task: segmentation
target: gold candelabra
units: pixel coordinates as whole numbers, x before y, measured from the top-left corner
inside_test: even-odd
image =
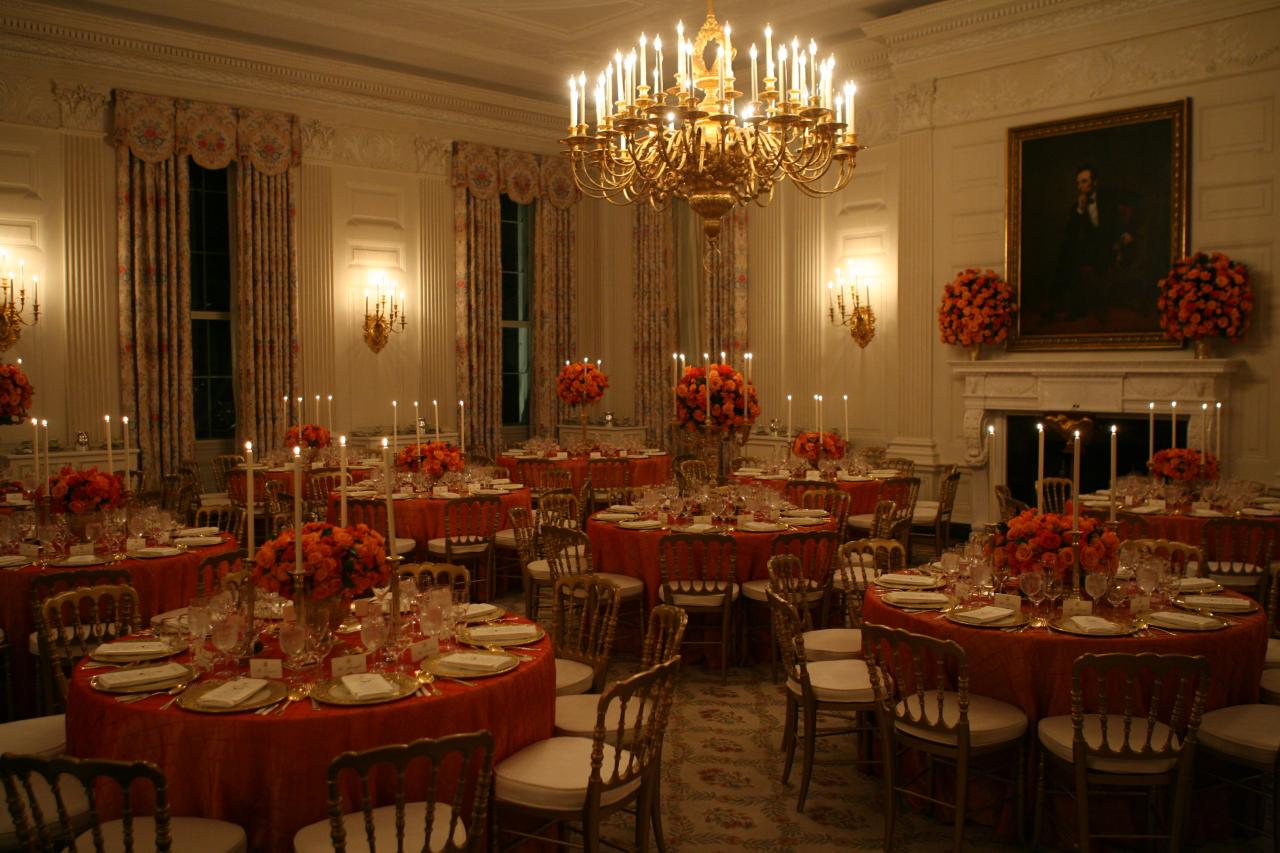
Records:
[[[365,291],[365,312],[363,324],[363,340],[374,353],[379,353],[389,342],[392,333],[403,330],[406,325],[406,316],[403,291],[397,304],[393,280],[388,294],[384,292],[375,293],[373,311],[370,310],[369,291]],[[380,274],[373,280],[380,291],[386,279]]]
[[[0,273],[0,351],[6,351],[20,340],[23,326],[33,326],[38,322],[40,314],[39,293],[39,276],[32,275],[33,299],[31,317],[28,321],[23,315],[26,305],[25,276],[25,263],[20,258],[18,272]],[[0,251],[0,270],[6,266],[7,255]]]
[[[862,348],[866,347],[875,336],[876,317],[870,303],[869,288],[866,288],[866,303],[862,302],[855,283],[848,284],[849,302],[847,307],[844,294],[845,285],[842,279],[841,270],[836,270],[836,283],[828,282],[829,304],[828,312],[830,321],[833,325],[841,325],[847,327],[853,340]]]
[[[835,57],[819,60],[813,40],[804,49],[796,38],[778,48],[775,61],[771,28],[766,26],[763,58],[752,43],[750,53],[750,101],[738,105],[745,92],[737,91],[731,26],[718,23],[710,0],[706,19],[693,40],[685,40],[682,22],[677,27],[674,85],[665,89],[662,38],[640,38],[639,49],[624,57],[619,51],[597,79],[594,91],[596,119],[594,129],[587,122],[586,74],[570,79],[570,125],[563,141],[571,160],[575,182],[584,194],[621,204],[645,202],[661,208],[673,197],[683,198],[701,218],[711,252],[718,237],[722,217],[733,207],[753,201],[766,205],[776,184],[789,177],[804,194],[821,197],[846,187],[853,174],[857,150],[853,102],[856,89],[850,81],[838,95],[833,85]],[[709,66],[704,59],[707,45],[716,44],[715,58]],[[836,176],[825,187],[817,184],[835,166]],[[761,57],[764,61],[764,77],[758,75]]]

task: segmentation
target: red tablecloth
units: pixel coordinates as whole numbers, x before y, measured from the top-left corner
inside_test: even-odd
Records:
[[[834,481],[834,485],[851,495],[849,515],[873,514],[883,485],[881,480],[870,479],[853,481]],[[787,479],[766,479],[754,477],[733,475],[733,479],[740,483],[767,487],[779,492],[785,492]]]
[[[486,729],[495,735],[495,763],[529,744],[553,735],[555,673],[549,638],[543,638],[531,659],[507,674],[475,680],[475,687],[437,681],[443,696],[407,699],[385,704],[355,708],[324,706],[316,712],[307,701],[296,703],[283,715],[257,716],[250,713],[211,715],[186,711],[175,705],[161,712],[166,695],[124,705],[88,686],[89,673],[77,672],[70,690],[67,718],[68,752],[76,757],[153,761],[166,772],[171,810],[176,816],[204,816],[230,821],[246,828],[252,853],[289,853],[297,829],[326,817],[326,771],[331,760],[340,752]],[[386,790],[374,794],[386,802]]]
[[[428,543],[430,539],[444,537],[444,509],[451,499],[422,497],[394,500],[396,532],[397,538],[413,538],[417,544],[412,556],[413,561],[428,560]],[[512,508],[517,506],[531,509],[531,492],[527,487],[505,493],[500,497],[503,512],[500,528],[511,528],[509,513]],[[336,492],[330,494],[327,515],[328,522],[336,524],[340,518],[339,496]]]
[[[1137,516],[1121,516],[1119,531],[1121,539],[1139,538],[1148,535],[1152,538],[1161,538],[1185,543],[1197,546],[1201,546],[1203,526],[1212,519],[1191,515],[1150,514]],[[1271,554],[1272,559],[1280,559],[1280,517],[1264,517],[1254,519],[1274,525],[1277,530],[1273,535]],[[1145,534],[1139,528],[1139,524],[1128,520],[1133,517],[1141,518],[1150,534]],[[1106,519],[1107,511],[1083,510],[1083,512]],[[1212,560],[1215,555],[1209,554],[1205,557]]]
[[[667,482],[671,477],[671,455],[664,454],[659,456],[645,457],[628,457],[632,486],[656,485]],[[589,460],[584,457],[572,457],[567,459],[552,460],[556,467],[569,470],[572,478],[572,488],[576,491],[580,489],[588,473]],[[511,471],[514,477],[517,463],[522,460],[507,455],[498,456],[497,463]]]
[[[33,565],[14,570],[0,570],[0,626],[12,644],[12,672],[16,710],[21,718],[36,712],[36,658],[29,653],[28,637],[34,629],[29,589],[34,578],[40,575],[75,569],[46,568],[42,571]],[[153,615],[183,606],[196,594],[197,566],[208,555],[235,549],[235,543],[228,534],[223,545],[194,548],[179,556],[153,559],[128,559],[109,567],[129,570],[133,584],[138,594],[143,623]],[[83,568],[107,568],[107,566],[91,566]]]
[[[292,468],[272,469],[263,470],[255,467],[255,489],[263,478],[280,483],[280,495],[292,495],[293,491],[294,473]],[[228,474],[228,488],[230,493],[242,500],[245,493],[245,483],[246,472],[242,469],[232,469]],[[354,484],[368,479],[379,471],[375,466],[349,466],[347,470]],[[310,470],[303,470],[304,480],[310,476]]]

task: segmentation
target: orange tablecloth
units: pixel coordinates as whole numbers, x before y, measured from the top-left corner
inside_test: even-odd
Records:
[[[283,715],[257,716],[250,713],[210,715],[186,711],[175,705],[161,712],[166,695],[124,705],[88,686],[89,673],[77,672],[70,689],[67,718],[68,753],[76,757],[153,761],[167,773],[171,811],[176,816],[205,816],[234,822],[247,830],[251,853],[289,853],[297,829],[326,817],[326,771],[331,760],[342,752],[484,729],[494,733],[495,763],[533,742],[552,736],[554,719],[555,673],[549,638],[542,639],[534,658],[505,675],[476,679],[473,687],[438,681],[442,696],[406,699],[385,704],[355,708],[324,706],[316,712],[307,701],[296,703]],[[387,802],[385,789],[374,795]],[[273,645],[266,654],[279,656]]]
[[[659,456],[647,457],[628,457],[632,486],[656,485],[667,482],[671,477],[671,457],[668,453]],[[580,489],[588,473],[589,460],[584,457],[572,457],[567,459],[552,460],[556,467],[569,470],[572,478],[572,487],[575,491]],[[522,460],[506,455],[498,456],[497,463],[515,474],[517,463]]]
[[[591,545],[594,566],[596,570],[639,578],[644,582],[649,608],[657,604],[661,581],[658,553],[660,539],[670,531],[664,530],[640,531],[624,529],[612,523],[599,521],[593,518],[588,520],[587,531]],[[763,533],[739,532],[735,530],[731,533],[737,544],[735,582],[768,578],[767,562],[772,552],[773,541],[782,533]],[[799,528],[804,531],[822,531],[835,529],[833,521],[824,525]]]
[[[1150,514],[1137,516],[1145,522],[1151,538],[1163,538],[1197,546],[1201,545],[1203,528],[1210,518],[1188,515]],[[1133,516],[1126,515],[1121,517],[1119,532],[1121,539],[1140,538],[1144,535],[1137,524],[1130,520]],[[1280,559],[1280,517],[1263,517],[1254,519],[1274,525],[1277,530],[1273,535],[1271,554],[1273,559]],[[1097,517],[1106,519],[1107,511],[1082,510]],[[1214,559],[1216,555],[1208,554],[1205,559]]]
[[[33,565],[18,569],[0,570],[0,626],[12,644],[12,672],[16,709],[20,717],[35,712],[36,658],[29,653],[28,637],[34,629],[29,589],[34,578],[41,575],[74,570],[53,568],[39,569]],[[223,545],[194,548],[179,556],[153,559],[127,559],[110,568],[128,569],[137,592],[143,623],[155,614],[186,605],[190,598],[196,596],[197,566],[208,555],[235,549],[235,541],[228,535]],[[108,568],[104,565],[83,568]]]
[[[870,479],[854,481],[834,481],[834,485],[851,495],[849,515],[874,514],[882,486],[882,480]],[[733,479],[740,483],[767,487],[779,492],[785,492],[787,479],[764,479],[755,477],[734,475]]]
[[[430,539],[444,537],[444,509],[450,499],[421,497],[394,501],[396,530],[397,537],[415,539],[416,547],[412,557],[415,561],[428,559],[428,543]],[[528,487],[508,492],[500,497],[503,512],[500,528],[507,528],[511,526],[509,515],[511,508],[519,506],[531,510],[531,493]],[[327,516],[327,520],[332,523],[339,521],[339,494],[330,493]]]

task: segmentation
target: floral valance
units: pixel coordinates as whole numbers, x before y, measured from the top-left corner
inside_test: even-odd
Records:
[[[115,90],[115,145],[127,147],[134,156],[146,162],[160,162],[176,153],[190,155],[197,164],[208,169],[224,168],[237,158],[266,175],[280,174],[300,162],[302,149],[300,127],[297,115],[152,95],[124,90]]]
[[[493,146],[466,142],[454,142],[452,180],[453,186],[465,186],[474,197],[490,199],[504,192],[517,203],[529,203],[540,197],[557,209],[566,209],[578,200],[579,192],[573,180],[567,159],[558,155],[540,155],[497,148]]]

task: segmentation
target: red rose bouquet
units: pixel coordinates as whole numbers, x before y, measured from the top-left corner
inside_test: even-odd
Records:
[[[346,599],[388,582],[390,573],[386,557],[384,537],[364,524],[343,528],[323,522],[312,522],[304,525],[302,535],[303,569],[310,580],[310,600],[321,600],[339,596]],[[290,598],[295,597],[293,572],[295,568],[295,531],[290,527],[273,539],[262,545],[255,556],[251,572],[252,581],[260,588]]]
[[[18,423],[24,419],[32,402],[33,396],[33,388],[28,378],[17,364],[1,364],[0,369],[0,421],[6,421],[11,424]]]
[[[331,439],[331,435],[328,429],[318,424],[305,424],[300,427],[295,425],[287,429],[284,441],[286,447],[321,448],[329,446]]]
[[[1158,282],[1160,293],[1157,304],[1160,314],[1160,324],[1166,337],[1175,340],[1198,340],[1217,335],[1236,343],[1242,341],[1247,333],[1254,299],[1246,267],[1220,253],[1206,254],[1202,252],[1177,260],[1167,276]]]
[[[594,365],[588,362],[568,362],[559,372],[556,391],[560,400],[569,405],[585,405],[594,403],[600,399],[608,386],[608,377]]]
[[[690,431],[706,428],[727,432],[750,427],[761,413],[754,384],[747,385],[742,374],[728,365],[714,364],[710,366],[710,408],[707,399],[707,368],[687,366],[677,388],[676,424]]]
[[[1148,463],[1149,471],[1153,476],[1159,476],[1166,480],[1188,482],[1198,480],[1217,480],[1220,474],[1219,460],[1211,453],[1185,448],[1169,448],[1157,452]]]
[[[838,435],[828,432],[806,432],[798,435],[793,442],[791,450],[796,456],[806,459],[815,466],[821,458],[832,459],[842,459],[847,449],[847,442]]]
[[[427,474],[434,479],[438,479],[447,471],[462,471],[465,463],[462,453],[450,443],[441,441],[433,442],[411,444],[400,450],[396,459],[396,468]]]
[[[96,467],[80,470],[66,466],[51,478],[48,489],[54,511],[77,514],[94,512],[110,508],[119,508],[125,504],[124,489],[121,475],[98,471]],[[45,485],[37,489],[37,495],[43,496]]]
[[[966,269],[958,274],[945,288],[938,313],[938,321],[942,343],[970,347],[1004,342],[1007,337],[1015,308],[1012,291],[1007,282],[992,270]]]
[[[1075,556],[1071,543],[1071,516],[1063,514],[1037,514],[1035,510],[1027,510],[1009,521],[1007,533],[998,534],[994,544],[993,557],[997,564],[1007,566],[1011,575],[1018,575],[1028,571],[1053,570],[1065,579],[1075,563]],[[1110,565],[1116,556],[1120,540],[1116,533],[1105,530],[1101,521],[1083,516],[1079,520],[1081,537],[1080,555],[1081,569],[1087,571]]]

